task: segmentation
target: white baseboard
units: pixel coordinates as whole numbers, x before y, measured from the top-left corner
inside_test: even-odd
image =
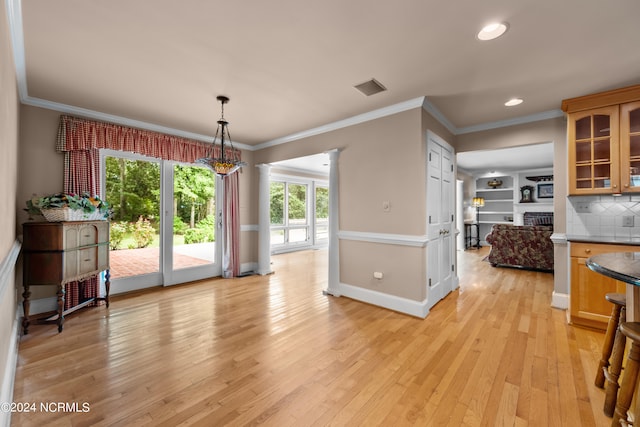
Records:
[[[421,302],[395,296],[372,290],[346,284],[340,282],[340,295],[345,296],[363,302],[389,309],[420,318],[424,318],[428,315],[429,311],[426,300]]]
[[[241,263],[240,268],[240,273],[255,272],[258,270],[258,263],[256,262],[250,262],[246,263]]]
[[[551,306],[555,308],[562,309],[568,309],[569,307],[570,296],[568,294],[558,293],[554,291],[552,295],[552,297]]]
[[[11,330],[11,335],[10,344],[8,349],[6,363],[2,379],[2,383],[0,393],[0,402],[13,402],[13,394],[15,374],[17,365],[21,323],[22,313],[21,309],[16,308],[16,315]],[[11,412],[9,411],[0,411],[0,426],[10,426]]]
[[[21,306],[16,304],[6,350],[6,359],[6,363],[3,370],[2,378],[0,387],[0,403],[13,401],[13,392],[15,375],[18,357],[19,342],[20,336],[20,323],[22,316]],[[15,269],[18,256],[20,252],[21,244],[16,240],[7,257],[0,263],[0,298],[7,298],[13,301],[12,305],[15,304],[16,295],[15,284]],[[10,426],[11,411],[0,411],[0,425],[5,426]]]

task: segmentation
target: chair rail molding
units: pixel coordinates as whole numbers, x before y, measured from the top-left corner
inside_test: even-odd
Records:
[[[425,247],[429,241],[428,235],[408,235],[383,233],[363,232],[342,230],[338,234],[338,238],[342,240],[364,241],[365,242],[389,244],[417,247]]]

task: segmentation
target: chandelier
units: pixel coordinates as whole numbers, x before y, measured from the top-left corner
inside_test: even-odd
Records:
[[[234,151],[228,128],[228,123],[224,117],[224,105],[229,102],[229,98],[221,95],[216,97],[221,104],[221,118],[217,121],[218,125],[214,139],[206,157],[197,159],[196,162],[204,164],[210,168],[218,175],[222,176],[231,175],[247,163],[240,161],[238,153]],[[216,142],[220,137],[219,156],[215,158]],[[225,141],[228,141],[230,148],[228,152],[225,148]]]

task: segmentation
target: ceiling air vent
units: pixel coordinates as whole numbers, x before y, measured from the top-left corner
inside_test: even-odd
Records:
[[[380,92],[386,91],[385,87],[375,79],[370,80],[355,86],[354,87],[366,96],[370,96],[376,94]]]

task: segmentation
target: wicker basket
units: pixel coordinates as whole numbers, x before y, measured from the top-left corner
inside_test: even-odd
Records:
[[[75,221],[81,221],[106,220],[104,213],[97,211],[86,213],[80,210],[76,210],[67,207],[63,208],[59,208],[41,209],[42,214],[48,222]]]

